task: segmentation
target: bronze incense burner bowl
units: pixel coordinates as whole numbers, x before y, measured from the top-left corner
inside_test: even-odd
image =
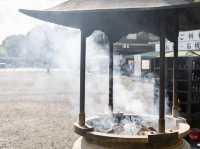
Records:
[[[183,137],[187,135],[189,131],[190,127],[183,118],[177,118],[170,116],[166,116],[166,132],[162,134],[158,132],[158,123],[157,125],[158,118],[157,116],[147,115],[135,115],[129,114],[118,113],[110,115],[103,115],[87,119],[86,122],[86,127],[82,127],[77,123],[75,123],[74,128],[75,128],[75,132],[82,136],[82,141],[81,139],[82,144],[80,149],[85,149],[83,147],[86,143],[87,149],[91,149],[89,144],[95,145],[101,148],[97,149],[111,148],[116,149],[127,149],[142,148],[146,149],[151,148],[163,148],[167,147],[172,148],[176,148],[182,146],[181,148],[185,148]],[[97,147],[93,146],[94,149]],[[75,147],[72,149],[76,149]]]

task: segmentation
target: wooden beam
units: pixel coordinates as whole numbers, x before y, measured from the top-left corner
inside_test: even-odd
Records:
[[[84,33],[85,32],[81,32],[81,47],[80,62],[80,106],[79,121],[79,125],[81,126],[85,126],[85,73],[86,57],[86,37]]]
[[[172,111],[172,115],[175,117],[179,116],[178,115],[178,104],[177,89],[176,74],[176,60],[178,56],[178,44],[179,28],[179,15],[177,11],[177,15],[178,15],[176,19],[176,38],[174,42],[174,52],[173,67],[173,100]]]
[[[162,19],[162,15],[160,21],[160,91],[159,108],[159,132],[161,133],[165,133],[165,26],[166,22]]]
[[[178,56],[178,51],[177,53],[178,49],[178,38],[174,43],[174,51],[173,66],[173,100],[172,111],[172,115],[175,117],[179,116],[178,115],[178,104],[177,89],[176,74],[176,59]]]
[[[114,42],[110,41],[109,48],[110,48],[109,53],[109,107],[112,112],[113,112],[113,43]]]

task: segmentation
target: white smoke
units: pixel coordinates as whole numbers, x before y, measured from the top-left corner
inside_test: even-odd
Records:
[[[109,80],[108,82],[109,76],[108,72],[109,66],[109,58],[108,53],[109,49],[107,39],[105,34],[99,31],[95,31],[92,35],[87,38],[86,57],[86,98],[85,96],[86,104],[86,110],[87,116],[109,113],[108,102]],[[66,78],[68,81],[66,88],[69,90],[73,90],[76,94],[69,95],[73,100],[71,101],[77,113],[79,106],[79,85],[80,51],[80,30],[72,30],[65,27],[56,26],[54,27],[40,27],[38,31],[28,38],[39,39],[43,39],[44,33],[48,36],[49,42],[56,52],[54,53],[57,54],[53,56],[53,60],[61,70],[67,70]],[[121,112],[139,114],[149,114],[154,112],[154,81],[152,77],[146,81],[142,80],[140,81],[136,80],[132,77],[122,77],[118,75],[114,75],[114,106],[115,112]],[[115,63],[119,60],[114,55]],[[34,47],[34,44],[29,46]],[[102,43],[101,40],[105,40]]]
[[[35,29],[29,34],[28,39],[32,41],[28,47],[32,47],[32,51],[37,51],[33,49],[38,47],[39,42],[43,42],[47,35],[50,46],[46,46],[52,48],[56,51],[52,57],[55,64],[56,63],[58,68],[62,70],[60,73],[66,73],[65,80],[67,80],[66,89],[74,92],[69,95],[76,114],[79,108],[79,98],[80,58],[80,30],[72,30],[65,27],[59,26],[43,26]],[[86,110],[87,116],[91,116],[101,114],[105,114],[110,112],[108,106],[109,76],[108,72],[109,66],[109,58],[108,53],[109,49],[107,39],[105,34],[99,31],[95,31],[92,35],[87,38],[86,57],[86,98],[85,96],[86,104]],[[153,114],[155,110],[154,99],[154,79],[150,78],[147,80],[136,80],[132,77],[128,77],[116,75],[114,75],[114,112],[121,112],[139,114]],[[119,63],[117,57],[114,55],[115,63]]]
[[[86,109],[87,115],[93,115],[105,113],[109,113],[108,106],[108,61],[109,63],[108,54],[108,44],[100,45],[95,40],[98,36],[102,36],[102,32],[94,32],[87,40],[87,60],[86,83]],[[54,61],[58,64],[59,68],[67,70],[66,73],[66,79],[68,82],[65,89],[73,90],[76,94],[70,95],[72,100],[71,101],[74,106],[76,112],[79,106],[78,100],[79,102],[78,94],[79,96],[79,78],[80,56],[80,32],[77,30],[72,30],[64,27],[53,25],[49,23],[48,26],[53,29],[50,31],[46,31],[45,27],[43,28],[44,32],[47,32],[51,46],[56,50],[56,56],[54,56]],[[137,114],[147,114],[152,113],[154,107],[154,103],[153,90],[154,84],[152,80],[147,82],[143,82],[133,81],[132,78],[122,77],[117,76],[114,80],[114,105],[115,111],[126,112]],[[0,29],[2,30],[0,40],[7,36],[11,34],[25,33],[35,26],[42,23],[47,25],[47,23],[31,18],[19,13],[18,10],[20,8],[35,9],[40,9],[47,8],[54,5],[63,0],[45,0],[41,1],[25,0],[21,0],[16,1],[10,0],[5,0],[0,2],[0,8],[1,6],[0,15],[2,18],[0,24]],[[37,32],[36,35],[30,36],[28,37],[35,39],[43,39],[43,35],[42,32]],[[33,47],[38,44],[33,42],[32,45],[27,45]]]
[[[116,108],[120,110],[120,112],[124,112],[123,111],[130,113],[137,114],[153,114],[155,109],[156,105],[154,105],[154,79],[152,78],[145,81],[141,79],[142,80],[134,80],[133,78],[125,77],[116,77],[114,81],[115,92],[114,93],[115,96],[114,97],[116,105]]]

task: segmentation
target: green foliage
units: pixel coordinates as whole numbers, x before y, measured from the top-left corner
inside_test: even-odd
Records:
[[[0,56],[4,57],[5,56],[7,55],[7,49],[1,45],[0,46]]]
[[[25,36],[21,35],[12,35],[14,36],[10,36],[5,39],[2,44],[3,47],[7,49],[7,53],[9,57],[19,57],[22,52],[24,52],[21,50],[23,50],[25,46],[24,47],[25,39],[26,39]]]

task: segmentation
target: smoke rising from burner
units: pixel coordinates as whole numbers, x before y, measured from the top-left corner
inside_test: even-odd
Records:
[[[55,68],[59,70],[56,73],[63,73],[64,79],[67,82],[65,87],[69,97],[71,105],[74,107],[68,110],[78,117],[79,105],[79,84],[80,52],[80,34],[79,30],[75,30],[60,26],[54,25],[45,25],[33,29],[33,30],[26,35],[27,40],[21,46],[24,50],[28,49],[33,52],[30,58],[36,58],[42,55],[54,64],[54,68],[50,70],[50,76],[55,74]],[[108,106],[108,85],[109,81],[108,74],[109,58],[108,54],[109,49],[108,42],[106,35],[99,31],[95,31],[92,35],[87,38],[87,54],[86,58],[87,62],[86,71],[86,113],[87,117],[96,115],[101,114],[109,114],[110,112]],[[114,112],[120,112],[138,114],[157,114],[158,104],[154,102],[154,89],[155,85],[154,76],[151,77],[145,80],[141,79],[141,80],[134,79],[134,77],[130,77],[120,76],[116,73],[114,73]],[[48,87],[48,82],[38,82],[37,88],[39,86],[44,86]],[[115,63],[119,60],[114,55]],[[45,49],[45,54],[40,52]],[[48,52],[53,49],[54,53]]]
[[[79,78],[80,56],[80,32],[77,30],[68,29],[68,28],[60,26],[42,26],[32,30],[29,34],[28,38],[30,42],[23,44],[32,49],[31,51],[39,51],[32,55],[38,56],[36,55],[41,55],[40,51],[42,51],[45,47],[46,55],[51,62],[58,68],[70,72],[66,75],[66,79],[70,81],[69,82],[66,87],[76,93],[76,97],[72,97],[76,111],[78,111],[79,103],[78,105],[79,100],[78,96],[79,88]],[[108,40],[105,34],[99,31],[95,31],[92,35],[87,38],[86,69],[86,109],[87,115],[95,115],[99,113],[104,114],[109,112],[108,105],[108,79],[109,57],[108,55],[109,51]],[[114,106],[115,112],[130,112],[136,114],[152,114],[155,112],[154,97],[154,84],[155,84],[153,76],[152,76],[145,80],[135,80],[134,77],[130,77],[120,76],[114,72]],[[119,63],[117,57],[114,55],[115,63]],[[53,55],[48,52],[53,48]],[[48,39],[47,45],[42,43]],[[34,50],[36,49],[42,49],[40,50]]]
[[[33,34],[28,35],[28,40],[32,42],[25,42],[20,48],[31,50],[33,59],[42,55],[38,49],[49,48],[53,48],[55,52],[53,54],[48,52],[45,57],[54,63],[59,69],[66,70],[66,80],[68,80],[67,89],[73,92],[71,96],[71,101],[74,106],[75,111],[78,111],[79,103],[79,90],[80,44],[80,35],[79,31],[69,29],[51,24],[40,28],[40,29],[33,32]],[[87,39],[87,58],[86,81],[86,105],[87,115],[96,115],[96,113],[108,113],[108,65],[109,60],[108,53],[109,48],[107,42],[102,43],[100,44],[97,39],[102,38],[106,41],[106,36],[100,32],[95,32]],[[153,100],[154,82],[152,78],[145,82],[133,81],[133,78],[121,77],[116,75],[114,78],[114,106],[116,112],[129,112],[141,114],[147,114],[156,112],[154,111],[155,106]],[[14,30],[10,29],[10,33],[3,33],[6,35],[12,33],[19,33],[14,31],[26,32],[28,29],[36,24],[40,24],[41,22],[18,13],[18,8],[41,9],[49,7],[61,2],[63,0],[48,0],[37,2],[30,0],[23,0],[18,3],[10,0],[0,2],[1,6],[3,6],[0,15],[7,13],[8,17],[14,18],[9,21],[5,18],[1,20],[4,28],[13,25],[12,21],[24,23],[22,24],[16,24]],[[42,45],[45,38],[48,38],[48,45]],[[7,11],[12,10],[14,11]]]

